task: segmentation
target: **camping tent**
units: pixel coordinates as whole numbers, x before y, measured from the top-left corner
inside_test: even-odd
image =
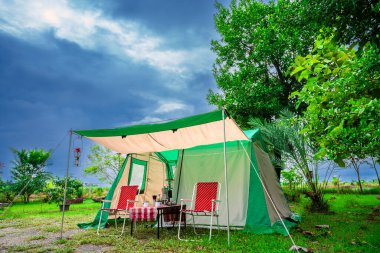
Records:
[[[145,195],[146,200],[150,200],[153,192],[157,194],[160,189],[165,178],[171,178],[175,167],[173,191],[173,197],[178,203],[181,198],[190,198],[194,184],[201,181],[219,181],[222,186],[221,190],[222,202],[220,209],[220,222],[222,226],[243,228],[247,231],[257,233],[286,232],[285,223],[288,227],[291,223],[281,220],[292,215],[277,180],[276,174],[267,154],[263,150],[260,144],[260,134],[258,130],[242,131],[230,117],[224,118],[224,111],[216,111],[164,123],[95,130],[79,130],[75,132],[111,149],[120,153],[129,154],[108,194],[107,199],[115,199],[117,189],[120,185],[129,183],[129,179],[133,176],[133,167],[134,161],[140,164],[146,164],[148,175],[144,182],[147,187]],[[150,181],[149,173],[162,175],[157,182],[155,187],[149,188]],[[80,227],[89,227],[96,224],[99,218],[99,213],[93,223],[81,224]],[[208,224],[203,218],[196,219],[197,225]],[[102,224],[105,224],[107,217],[102,217]],[[152,161],[156,161],[154,167]]]

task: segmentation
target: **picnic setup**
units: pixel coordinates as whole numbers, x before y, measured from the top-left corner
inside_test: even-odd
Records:
[[[133,236],[136,231],[136,224],[140,222],[150,222],[152,229],[157,229],[157,238],[160,238],[160,230],[167,228],[177,229],[176,235],[179,240],[187,240],[181,233],[188,227],[196,233],[199,228],[209,229],[208,237],[211,241],[214,229],[226,231],[228,245],[230,245],[230,231],[238,229],[257,234],[278,233],[290,236],[288,228],[295,225],[296,216],[291,212],[280,186],[278,179],[257,129],[242,131],[225,109],[161,123],[130,126],[110,129],[76,130],[73,133],[83,136],[118,153],[127,154],[119,172],[93,221],[78,224],[79,228],[87,229],[92,228],[97,229],[97,234],[102,233],[108,222],[113,223],[118,230],[117,221],[121,219],[123,223],[120,234]],[[129,226],[130,233],[125,232]]]

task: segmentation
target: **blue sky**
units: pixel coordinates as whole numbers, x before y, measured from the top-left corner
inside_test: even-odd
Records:
[[[109,128],[124,125],[152,122],[176,118],[209,111],[215,108],[207,103],[206,96],[209,89],[217,89],[212,74],[212,65],[216,56],[210,50],[210,40],[219,38],[214,26],[213,16],[215,12],[214,1],[201,0],[165,1],[148,0],[140,1],[133,0],[115,1],[86,0],[78,1],[62,0],[18,1],[0,0],[0,162],[5,165],[4,177],[9,178],[9,169],[13,155],[9,148],[24,149],[38,148],[53,149],[59,145],[52,156],[48,170],[61,177],[65,172],[69,129]],[[82,177],[81,168],[73,168],[72,175]],[[84,157],[88,151],[89,142],[85,142]],[[87,177],[83,181],[94,181],[94,178]]]
[[[207,90],[216,88],[211,69],[215,57],[210,48],[210,41],[219,37],[214,28],[213,17],[215,10],[213,1],[153,1],[67,1],[63,0],[43,1],[0,1],[0,111],[1,115],[0,132],[0,160],[5,166],[4,177],[10,177],[7,168],[13,165],[9,162],[14,158],[9,148],[40,148],[53,149],[66,136],[69,129],[104,128],[140,123],[160,121],[209,111],[213,109],[206,101]],[[51,159],[49,169],[59,175],[63,175],[67,149],[67,136]],[[77,168],[73,175],[81,176]]]

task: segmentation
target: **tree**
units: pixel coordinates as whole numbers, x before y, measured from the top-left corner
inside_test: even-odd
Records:
[[[267,4],[249,0],[241,1],[232,1],[229,9],[220,4],[216,5],[218,12],[215,16],[216,27],[221,37],[219,41],[212,41],[212,49],[217,55],[213,71],[217,85],[222,93],[209,92],[208,97],[209,102],[220,107],[225,106],[237,122],[242,126],[247,126],[248,118],[253,117],[269,120],[278,115],[283,108],[294,109],[294,101],[288,99],[291,92],[299,89],[303,86],[287,75],[288,68],[293,61],[296,55],[302,55],[310,52],[319,26],[313,23],[304,24],[299,15],[300,6],[298,1],[285,0],[273,2]]]
[[[50,177],[50,173],[43,170],[52,152],[41,149],[33,149],[29,151],[23,149],[19,150],[14,149],[12,150],[15,155],[15,160],[12,162],[14,166],[11,170],[12,178],[14,182],[13,186],[15,191],[23,196],[23,200],[25,203],[29,202],[30,197],[34,192],[42,191],[44,187],[46,182]]]
[[[291,68],[293,76],[297,77],[298,81],[305,84],[301,92],[295,92],[291,95],[298,98],[298,103],[305,103],[307,107],[302,119],[304,127],[303,131],[311,140],[315,140],[319,147],[318,158],[326,156],[330,159],[335,160],[341,167],[345,166],[343,159],[355,160],[365,158],[366,156],[379,157],[380,147],[380,100],[380,50],[369,44],[364,48],[359,58],[355,49],[337,45],[333,43],[331,38],[323,38],[321,35],[315,44],[313,54],[302,57],[297,57]]]
[[[319,22],[321,26],[331,28],[331,31],[334,36],[334,40],[337,44],[344,45],[351,45],[358,44],[360,49],[362,49],[368,41],[380,48],[380,2],[377,0],[352,0],[348,1],[336,0],[302,0],[300,4],[302,11],[305,23],[312,22]]]
[[[86,175],[94,175],[98,176],[99,180],[103,181],[107,181],[108,183],[112,183],[116,177],[120,168],[122,160],[119,154],[115,154],[112,150],[96,145],[91,147],[90,155],[89,153],[88,158],[91,166],[85,167],[84,171]]]
[[[377,180],[380,188],[380,179],[379,174],[377,168],[377,166],[376,165],[380,163],[380,159],[378,158],[371,157],[370,156],[369,161],[370,162],[366,161],[369,166],[374,169],[377,177]]]
[[[341,182],[339,177],[335,176],[333,176],[332,180],[332,184],[338,188],[338,192],[339,192],[340,184]]]
[[[295,168],[291,168],[291,169],[283,171],[282,172],[282,176],[285,182],[287,182],[289,189],[294,191],[296,189],[296,185],[300,183],[302,181],[302,177],[298,174]]]
[[[320,162],[315,159],[316,147],[301,131],[302,127],[301,122],[293,120],[296,116],[288,111],[283,111],[279,118],[271,122],[263,121],[259,119],[251,119],[249,124],[253,127],[259,128],[261,131],[265,142],[280,153],[283,160],[282,163],[286,163],[297,171],[305,180],[309,190],[308,195],[311,199],[310,211],[328,211],[328,204],[323,195],[323,184],[319,184],[319,178],[318,173]]]

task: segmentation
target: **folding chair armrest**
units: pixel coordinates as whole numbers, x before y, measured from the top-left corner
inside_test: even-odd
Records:
[[[110,203],[113,201],[111,200],[101,200],[102,204],[102,208],[101,206],[102,210],[104,207],[105,202],[106,203]]]
[[[184,203],[190,203],[193,201],[190,199],[181,199],[180,202],[180,210],[182,210],[184,205]]]
[[[212,202],[221,203],[222,201],[221,200],[213,199]]]
[[[131,202],[138,203],[140,201],[134,200],[127,200],[127,202]]]

